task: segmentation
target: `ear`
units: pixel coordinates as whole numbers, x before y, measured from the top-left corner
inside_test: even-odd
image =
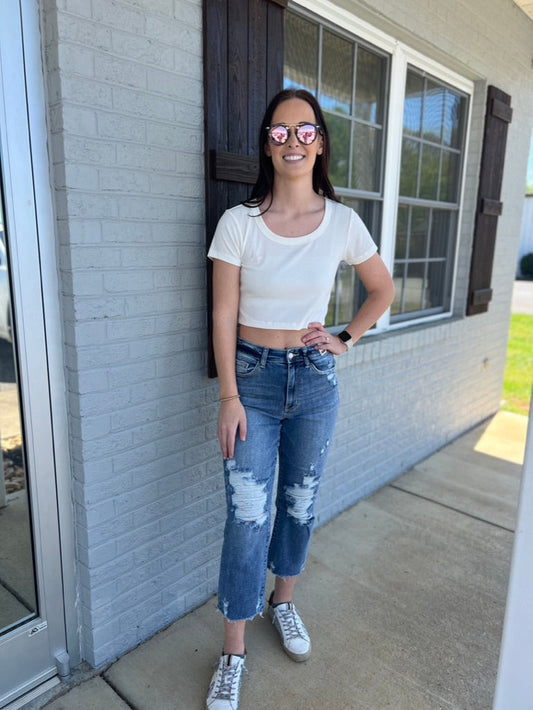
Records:
[[[323,137],[321,136],[319,136],[319,142],[317,150],[317,154],[320,155],[324,154],[323,153],[324,145]]]
[[[271,150],[270,146],[268,142],[266,142],[264,146],[264,150],[265,154],[267,157],[271,157]]]

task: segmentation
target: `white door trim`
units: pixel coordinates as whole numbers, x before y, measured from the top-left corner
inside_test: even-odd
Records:
[[[72,665],[80,661],[80,650],[76,612],[76,573],[65,379],[63,362],[58,265],[56,254],[52,192],[49,168],[45,89],[41,51],[39,0],[20,0],[0,11],[0,111],[1,159],[4,188],[6,230],[9,247],[21,400],[25,434],[25,457],[28,465],[39,610],[38,617],[6,633],[0,639],[0,650],[3,666],[0,706],[57,674],[56,659],[61,658],[63,671],[67,666],[65,652],[68,648]]]
[[[55,218],[52,196],[52,181],[48,148],[49,142],[46,95],[42,51],[40,4],[38,0],[21,0],[21,7],[29,125],[33,168],[37,223],[38,227],[43,301],[53,434],[60,535],[67,644],[71,665],[77,665],[81,660],[81,649],[77,611],[77,583],[72,492],[72,477],[69,447],[65,373],[64,364],[62,321],[60,307],[59,263],[56,249]]]

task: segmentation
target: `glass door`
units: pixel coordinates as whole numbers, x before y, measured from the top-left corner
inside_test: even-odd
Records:
[[[37,601],[33,551],[29,493],[27,481],[24,441],[19,391],[11,304],[12,300],[4,219],[3,197],[0,193],[0,636],[37,616]]]
[[[16,0],[0,4],[0,708],[39,685],[52,679],[67,666],[65,619],[51,397],[41,264],[44,252],[43,233],[41,176],[46,159],[37,148],[34,98],[35,76],[41,80],[38,0]],[[44,124],[44,97],[41,103]]]

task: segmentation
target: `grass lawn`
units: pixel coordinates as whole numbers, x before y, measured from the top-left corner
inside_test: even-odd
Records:
[[[512,314],[511,320],[502,398],[502,410],[512,412],[528,416],[533,379],[533,316],[528,315]]]

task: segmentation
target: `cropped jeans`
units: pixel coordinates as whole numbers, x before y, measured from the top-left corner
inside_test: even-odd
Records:
[[[247,436],[244,442],[236,437],[234,457],[224,461],[227,509],[219,582],[218,607],[226,619],[233,621],[250,619],[263,611],[267,567],[277,576],[283,578],[297,576],[304,568],[314,520],[314,504],[334,429],[338,406],[338,395],[334,355],[307,347],[283,350],[265,348],[237,339],[236,368],[238,391],[247,416]],[[277,464],[278,468],[275,521],[271,526],[272,498]]]

